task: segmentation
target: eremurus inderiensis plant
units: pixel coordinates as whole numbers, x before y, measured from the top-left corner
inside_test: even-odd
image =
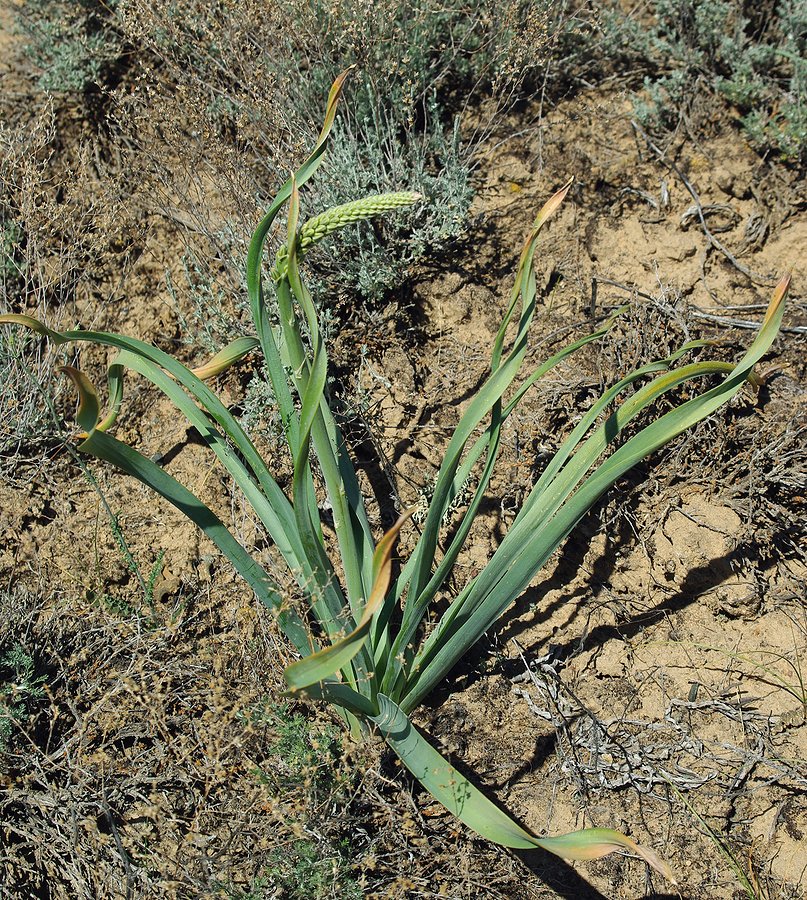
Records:
[[[582,517],[612,484],[635,464],[728,401],[748,379],[777,334],[790,278],[781,279],[752,346],[738,363],[683,360],[706,341],[691,341],[667,358],[644,365],[611,387],[582,417],[543,472],[486,568],[466,584],[433,623],[425,624],[467,538],[496,463],[503,424],[536,380],[584,345],[603,337],[612,321],[556,353],[531,373],[521,374],[536,304],[535,249],[540,230],[561,204],[572,182],[560,189],[540,211],[522,249],[513,289],[492,349],[489,375],[466,409],[446,449],[421,534],[409,558],[393,578],[392,547],[409,514],[405,512],[376,544],[357,477],[326,389],[328,360],[315,305],[299,272],[300,257],[337,227],[415,202],[418,195],[403,192],[358,200],[319,215],[300,226],[299,189],[316,173],[326,150],[346,72],[333,83],[322,130],[312,153],[281,189],[256,229],[247,257],[247,283],[256,336],[237,339],[204,365],[193,370],[150,344],[117,334],[77,330],[56,332],[26,315],[1,315],[0,323],[24,325],[56,343],[89,341],[118,351],[108,370],[109,412],[102,418],[98,395],[87,377],[73,367],[63,367],[78,391],[79,449],[132,475],[174,504],[204,531],[276,617],[278,626],[301,658],[285,670],[289,690],[334,704],[354,731],[376,729],[425,788],[479,835],[505,846],[523,849],[538,847],[568,859],[592,859],[619,850],[637,853],[668,879],[675,881],[666,862],[617,831],[595,828],[541,839],[523,828],[464,777],[412,724],[410,714],[521,594]],[[120,409],[126,368],[145,376],[177,406],[245,495],[309,604],[302,613],[288,602],[273,579],[208,506],[153,461],[108,433]],[[291,492],[282,491],[242,426],[205,382],[254,350],[263,354],[294,465]],[[705,376],[723,376],[714,384],[652,421],[613,450],[614,442],[639,413],[672,388]],[[276,315],[265,302],[262,266],[266,239],[279,212],[287,204],[286,239],[272,270]],[[315,466],[332,510],[338,564],[329,557],[314,480]],[[450,539],[443,540],[445,514],[470,483],[471,498]]]

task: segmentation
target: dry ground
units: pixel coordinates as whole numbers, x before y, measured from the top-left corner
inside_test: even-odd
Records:
[[[664,355],[688,337],[712,336],[718,353],[732,359],[748,344],[777,274],[794,270],[785,331],[760,369],[765,382],[649,462],[601,503],[521,602],[421,713],[420,724],[514,814],[539,833],[593,824],[617,827],[662,852],[676,870],[683,898],[800,898],[807,884],[807,781],[805,555],[805,219],[803,185],[785,167],[759,158],[724,124],[699,144],[683,139],[658,148],[631,125],[623,95],[600,90],[570,98],[545,114],[531,106],[499,125],[479,154],[470,237],[368,318],[343,316],[333,347],[340,389],[356,411],[356,452],[387,514],[392,494],[409,504],[426,491],[451,428],[484,372],[523,234],[544,199],[571,174],[573,193],[540,246],[543,298],[532,355],[537,361],[603,311],[631,300],[631,306],[604,344],[550,376],[507,429],[501,472],[458,577],[483,567],[545,457],[599,389],[637,362]],[[314,870],[325,897],[628,898],[666,891],[634,860],[616,857],[574,868],[494,849],[465,831],[394,767],[375,744],[351,748],[326,715],[281,705],[281,671],[288,654],[267,616],[190,525],[137,484],[74,458],[67,443],[17,462],[0,488],[0,648],[22,645],[35,660],[44,689],[15,728],[0,770],[0,898],[314,896]],[[180,320],[164,274],[180,266],[171,249],[177,223],[145,217],[124,285],[116,280],[116,260],[95,259],[68,317],[176,346]],[[140,384],[132,383],[118,435],[155,455],[254,543],[255,525],[185,427]],[[247,376],[241,373],[220,387],[230,403],[239,404]],[[312,880],[294,895],[288,873],[303,872]],[[102,356],[82,350],[82,368],[102,366]],[[294,868],[310,851],[317,864]],[[69,397],[56,410],[69,418]]]

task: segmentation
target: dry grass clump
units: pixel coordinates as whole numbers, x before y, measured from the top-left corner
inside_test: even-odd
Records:
[[[129,237],[133,228],[119,177],[107,178],[105,170],[99,168],[90,141],[71,144],[71,152],[64,151],[65,126],[53,104],[45,101],[37,110],[9,105],[0,132],[0,308],[4,312],[25,312],[42,315],[55,324],[74,320],[78,310],[86,311],[97,304],[98,293],[116,290],[132,259]],[[53,376],[54,356],[45,347],[4,334],[0,340],[0,469],[5,479],[17,479],[15,468],[20,461],[36,462],[58,434],[57,415],[42,395],[58,398],[61,391]]]
[[[292,0],[272,5],[256,3],[211,6],[191,0],[171,4],[130,1],[117,9],[117,24],[124,39],[141,54],[131,65],[127,86],[117,89],[114,117],[154,170],[163,208],[209,240],[221,265],[235,273],[252,225],[256,198],[264,201],[315,138],[317,126],[311,114],[339,71],[354,63],[358,69],[347,93],[352,114],[336,125],[329,178],[311,190],[311,209],[329,208],[358,196],[407,188],[421,192],[428,201],[404,217],[367,230],[349,229],[310,261],[335,301],[346,296],[377,302],[428,249],[445,245],[463,233],[470,201],[471,154],[483,130],[464,143],[452,116],[471,97],[490,92],[497,98],[491,116],[513,103],[523,80],[543,58],[555,26],[544,8],[523,9],[520,4],[424,3],[367,3],[362,0],[314,6]]]
[[[31,657],[41,691],[10,716],[8,740],[0,750],[0,831],[0,878],[7,900],[41,897],[57,900],[96,897],[178,898],[282,896],[307,900],[427,896],[466,877],[471,855],[485,854],[493,877],[509,882],[514,862],[493,850],[475,848],[437,808],[415,802],[399,771],[385,770],[373,745],[350,746],[334,721],[314,718],[280,698],[275,640],[268,618],[256,614],[239,594],[221,601],[191,589],[158,605],[156,620],[130,613],[138,598],[130,592],[129,614],[115,613],[108,604],[81,605],[24,591],[2,592],[0,647],[19,646]],[[9,705],[0,689],[0,722]],[[0,660],[0,688],[9,673]],[[513,896],[491,888],[490,897]]]
[[[0,645],[25,645],[43,682],[44,694],[13,718],[11,733],[0,760],[6,789],[0,807],[4,839],[0,867],[7,897],[172,896],[196,897],[248,886],[261,872],[267,850],[296,843],[310,817],[321,821],[324,808],[334,811],[347,802],[351,781],[332,725],[305,722],[278,702],[271,665],[272,637],[247,609],[238,611],[238,597],[218,606],[197,595],[185,598],[186,609],[160,609],[159,621],[113,615],[104,605],[80,608],[61,600],[43,610],[48,597],[16,594],[3,597],[4,623]],[[311,840],[317,859],[326,854],[343,824],[338,817]],[[243,621],[233,632],[233,615]]]

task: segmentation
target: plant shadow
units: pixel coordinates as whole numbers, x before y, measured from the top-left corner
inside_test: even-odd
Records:
[[[495,671],[509,679],[524,671],[524,661],[549,652],[553,659],[564,661],[583,651],[601,648],[610,640],[625,641],[698,601],[700,597],[713,591],[730,578],[737,564],[747,559],[747,548],[740,546],[690,569],[677,587],[669,587],[670,594],[659,603],[621,617],[617,623],[596,625],[589,630],[585,625],[579,634],[572,635],[572,626],[582,616],[587,616],[608,601],[600,598],[607,592],[621,552],[635,545],[636,539],[626,516],[620,517],[619,532],[612,537],[590,567],[584,565],[592,537],[599,526],[596,506],[576,528],[575,532],[562,548],[552,574],[538,585],[530,588],[519,598],[503,620],[488,632],[488,640],[471,648],[446,682],[431,695],[427,705],[438,708],[459,687],[465,689],[491,673],[490,666],[483,665],[493,646],[500,648],[530,631],[542,622],[548,622],[561,608],[569,611],[561,629],[565,638],[557,640],[549,630],[529,643],[520,645],[520,657],[513,659],[498,658]],[[556,598],[546,605],[540,601],[549,594],[556,594]]]
[[[568,862],[537,846],[536,848],[527,850],[510,849],[510,853],[523,864],[525,868],[558,896],[570,900],[610,900]],[[476,772],[462,761],[442,748],[441,752],[450,757],[452,765],[493,803],[503,809],[521,828],[526,828],[525,823],[510,810],[505,808],[491,792],[490,785],[481,784]],[[641,895],[642,900],[689,900],[688,895],[679,893],[673,894],[653,892]],[[413,794],[422,789],[417,781],[412,777],[411,784]]]

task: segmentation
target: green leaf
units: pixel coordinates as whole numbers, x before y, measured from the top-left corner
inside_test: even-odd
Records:
[[[343,668],[356,656],[365,644],[373,618],[383,603],[391,578],[393,546],[402,526],[415,510],[411,509],[401,515],[394,525],[388,530],[377,546],[373,559],[374,584],[358,625],[354,631],[330,646],[287,667],[284,676],[291,691],[305,690],[314,684],[324,681]]]
[[[544,204],[522,249],[517,273],[509,304],[495,341],[491,359],[491,375],[470,402],[445,451],[421,537],[405,570],[407,582],[400,580],[398,594],[406,586],[407,592],[402,625],[391,651],[392,658],[409,658],[411,645],[433,596],[423,589],[430,583],[442,519],[466,445],[479,424],[489,413],[495,421],[500,415],[502,397],[517,377],[525,357],[530,327],[535,310],[536,287],[533,269],[533,257],[541,228],[557,210],[571,187],[571,179]],[[517,332],[508,355],[503,359],[504,341],[520,299],[521,309]],[[388,689],[395,674],[391,669],[384,682]]]
[[[286,272],[277,285],[278,303],[285,344],[288,349],[294,383],[300,402],[297,449],[292,448],[295,455],[295,498],[302,491],[303,467],[308,465],[308,441],[309,435],[324,478],[334,517],[334,523],[344,568],[348,598],[354,617],[359,618],[365,597],[372,587],[370,572],[373,553],[372,536],[356,474],[345,447],[343,438],[329,406],[325,390],[328,362],[326,349],[320,334],[316,307],[299,274],[296,231],[299,211],[299,195],[293,178],[290,198]],[[306,354],[292,297],[296,301],[304,316],[309,333],[312,352],[311,358]],[[295,499],[295,508],[299,510],[299,502]]]
[[[338,615],[345,604],[335,574],[323,575],[317,580],[301,542],[294,520],[294,511],[247,435],[218,397],[188,369],[168,354],[141,341],[120,335],[87,331],[51,332],[31,317],[15,317],[15,324],[22,324],[40,333],[49,332],[48,336],[60,343],[83,341],[114,347],[120,351],[117,361],[109,370],[112,412],[95,430],[99,433],[111,425],[122,395],[122,366],[127,367],[147,377],[170,399],[196,429],[232,476],[259,517],[303,589],[314,594],[314,604],[320,606],[317,616],[329,634],[337,634],[344,626]],[[320,596],[313,589],[319,584],[323,590]],[[238,454],[233,451],[231,443],[238,448]]]
[[[201,380],[206,380],[224,372],[254,349],[259,346],[259,341],[255,337],[244,336],[233,341],[226,347],[217,353],[206,363],[191,370],[195,376]]]
[[[290,437],[293,454],[297,448],[297,418],[281,358],[280,351],[273,335],[270,318],[265,304],[261,268],[265,243],[273,223],[282,207],[291,195],[293,179],[289,178],[281,188],[253,234],[248,253],[246,271],[248,292],[253,320],[263,352],[284,426]],[[297,185],[302,186],[316,171],[320,165],[328,144],[335,117],[336,109],[346,79],[353,65],[337,77],[330,91],[322,128],[314,149],[295,175]]]
[[[721,384],[686,402],[657,419],[620,447],[600,464],[561,505],[557,498],[568,496],[580,478],[573,466],[567,476],[562,469],[549,500],[549,512],[538,504],[510,530],[483,571],[450,606],[428,638],[411,668],[408,687],[395,697],[406,711],[410,711],[430,692],[515,600],[577,523],[610,486],[638,462],[717,409],[737,393],[778,333],[790,278],[786,276],[777,286],[760,330],[750,348]],[[668,373],[652,382],[623,404],[592,438],[602,448],[639,409],[681,379],[713,368],[722,369],[724,364],[704,363]]]
[[[636,853],[673,884],[677,883],[670,868],[654,851],[641,847],[621,833],[608,829],[586,829],[554,837],[538,838],[519,825],[505,812],[484,795],[438,752],[419,732],[400,708],[388,697],[380,693],[377,698],[379,714],[370,718],[379,728],[382,735],[404,764],[423,786],[461,821],[481,836],[500,845],[517,849],[533,849],[537,847],[566,859],[577,860],[595,859],[616,851],[625,851]]]
[[[84,373],[71,366],[63,366],[58,369],[70,378],[79,396],[79,403],[76,413],[76,419],[86,434],[91,433],[96,427],[98,423],[100,410],[98,398],[95,388]]]
[[[63,344],[67,342],[65,338],[57,332],[53,331],[38,320],[32,317],[21,314],[4,314],[0,316],[0,324],[9,324],[22,325],[39,334],[48,338],[55,344]]]
[[[140,481],[169,501],[203,531],[229,560],[263,603],[277,612],[279,626],[301,653],[311,652],[311,639],[302,621],[288,606],[268,574],[239,543],[216,515],[202,501],[159,466],[126,444],[105,433],[93,430],[79,446],[79,450],[111,464]]]

